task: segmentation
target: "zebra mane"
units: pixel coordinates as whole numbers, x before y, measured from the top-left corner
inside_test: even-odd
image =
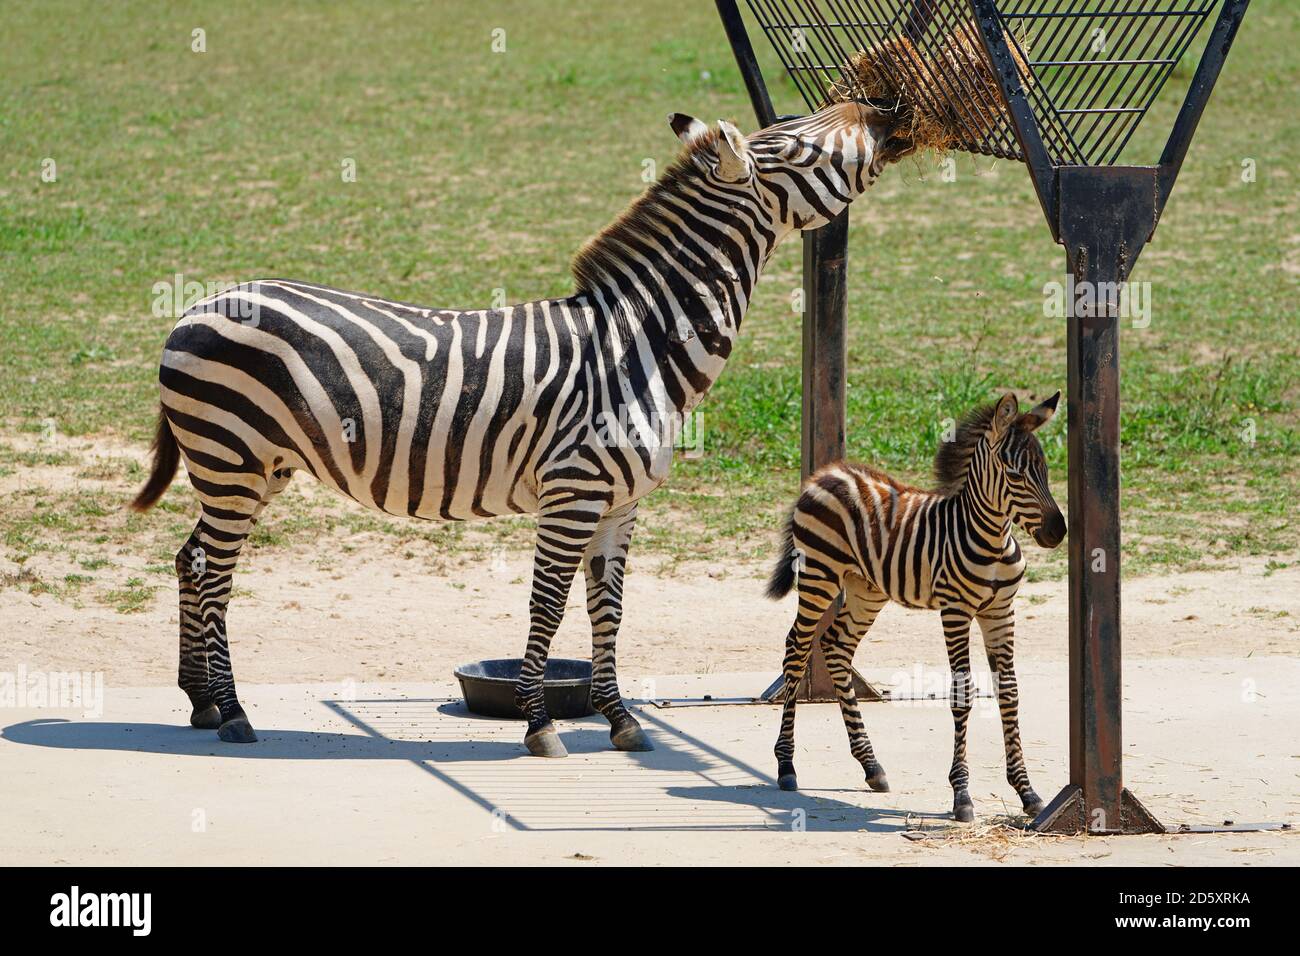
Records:
[[[947,497],[959,492],[966,482],[970,463],[980,439],[986,434],[992,422],[997,403],[992,403],[967,412],[958,424],[956,435],[952,441],[941,441],[935,456],[933,470],[937,493]]]
[[[593,292],[610,273],[617,274],[617,266],[627,261],[626,246],[644,247],[644,238],[648,233],[662,232],[665,219],[657,211],[669,206],[664,197],[678,192],[681,187],[702,178],[700,159],[715,160],[720,130],[713,128],[686,145],[660,178],[626,208],[617,218],[584,244],[572,259],[571,268],[578,294]],[[671,249],[664,257],[671,257]]]

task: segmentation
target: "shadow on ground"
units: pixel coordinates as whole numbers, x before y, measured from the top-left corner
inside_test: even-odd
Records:
[[[13,744],[56,749],[261,761],[364,760],[406,761],[488,812],[495,827],[532,831],[682,831],[785,830],[795,832],[902,832],[923,819],[945,819],[947,813],[866,807],[834,798],[831,791],[781,792],[773,779],[733,753],[635,706],[656,749],[643,754],[612,751],[606,722],[600,716],[557,722],[563,742],[575,760],[544,760],[528,756],[522,745],[523,722],[477,718],[457,700],[402,700],[316,701],[350,729],[317,731],[259,728],[255,744],[224,744],[212,730],[198,730],[185,725],[43,718],[12,724],[0,731],[0,740]],[[865,799],[885,803],[886,795],[868,795]]]

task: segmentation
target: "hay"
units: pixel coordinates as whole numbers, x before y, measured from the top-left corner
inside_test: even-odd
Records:
[[[1000,129],[1012,129],[996,76],[973,23],[969,20],[922,49],[905,36],[895,36],[853,56],[844,70],[848,80],[833,85],[832,100],[864,98],[891,104],[899,124],[898,135],[910,140],[918,150],[940,152],[974,146]],[[1024,82],[1033,77],[1014,42],[1009,47]]]

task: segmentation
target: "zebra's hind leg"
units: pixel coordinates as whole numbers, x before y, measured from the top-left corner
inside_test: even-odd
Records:
[[[854,655],[862,637],[871,626],[888,599],[884,593],[871,589],[859,578],[848,576],[846,582],[845,599],[833,622],[821,638],[821,646],[836,692],[852,753],[863,768],[867,785],[875,792],[888,792],[889,786],[884,770],[877,759],[863,723],[853,683],[852,664]]]
[[[565,492],[545,501],[539,515],[530,606],[530,629],[528,643],[515,694],[516,702],[528,722],[524,743],[531,755],[546,757],[565,757],[567,752],[547,712],[544,695],[544,675],[551,641],[562,619],[574,575],[593,536],[604,504],[576,497],[572,492]]]
[[[220,710],[213,701],[210,691],[206,649],[204,643],[202,617],[200,611],[199,590],[201,579],[206,570],[207,554],[200,537],[204,525],[201,519],[186,543],[177,554],[175,562],[178,579],[179,601],[179,654],[178,685],[187,694],[192,706],[190,726],[201,729],[217,729],[221,722]]]
[[[787,636],[783,666],[784,686],[783,694],[784,702],[781,725],[774,753],[777,760],[778,785],[782,790],[793,791],[799,789],[793,758],[797,692],[810,660],[814,633],[822,617],[840,590],[838,583],[819,575],[817,571],[810,569],[799,576],[799,603],[796,619]]]
[[[949,778],[954,793],[953,816],[959,822],[974,822],[973,804],[969,792],[969,771],[967,761],[967,730],[972,703],[973,685],[970,672],[969,645],[971,614],[969,610],[959,607],[945,607],[940,610],[951,674],[951,693],[950,702],[954,725],[954,752]]]
[[[218,710],[217,730],[220,740],[232,743],[253,743],[258,738],[238,698],[234,681],[226,624],[226,613],[231,592],[234,571],[241,551],[253,524],[253,516],[219,509],[205,503],[202,515],[192,537],[199,551],[190,551],[190,561],[198,560],[191,572],[196,595],[197,613],[207,671],[209,700]],[[205,725],[211,724],[209,711],[204,714]]]
[[[990,670],[994,678],[1003,733],[1008,781],[1020,797],[1025,814],[1032,819],[1044,809],[1044,803],[1031,786],[1025,764],[1020,735],[1018,684],[1014,667],[1014,608],[1009,604],[984,610],[977,616],[985,646]]]
[[[627,555],[635,523],[636,507],[634,503],[628,508],[602,516],[584,556],[588,611],[592,629],[592,704],[609,720],[611,741],[616,749],[634,752],[652,751],[654,747],[635,718],[628,711],[621,697],[616,674],[615,654],[617,634],[621,622],[623,583]]]

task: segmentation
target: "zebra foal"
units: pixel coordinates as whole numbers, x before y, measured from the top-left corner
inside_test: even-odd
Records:
[[[789,517],[780,553],[768,586],[768,597],[779,599],[797,587],[799,598],[797,617],[787,636],[784,663],[784,709],[775,752],[781,789],[797,790],[794,756],[795,696],[811,655],[813,631],[829,607],[843,594],[842,604],[819,641],[835,686],[853,756],[861,763],[870,789],[888,791],[887,779],[865,731],[853,687],[851,667],[855,649],[886,603],[940,611],[951,674],[951,706],[954,723],[954,753],[949,778],[954,794],[954,817],[963,822],[974,820],[966,755],[967,725],[972,702],[969,644],[971,620],[978,621],[997,691],[1009,781],[1031,817],[1044,806],[1030,784],[1020,743],[1018,687],[1014,670],[1014,599],[1027,564],[1010,529],[1013,522],[1044,548],[1054,548],[1065,538],[1066,523],[1050,492],[1045,456],[1034,432],[1053,417],[1060,392],[1021,415],[1014,393],[968,414],[958,426],[954,441],[941,443],[934,465],[937,487],[933,492],[912,488],[868,467],[838,462],[810,475]]]
[[[593,702],[610,722],[612,744],[622,750],[650,750],[650,742],[621,700],[614,666],[624,572],[639,501],[669,475],[675,429],[715,382],[732,349],[761,270],[779,243],[794,231],[819,227],[842,212],[910,144],[894,136],[891,115],[849,102],[745,136],[724,120],[714,128],[681,113],[669,120],[684,149],[660,179],[576,255],[573,295],[490,310],[426,308],[310,283],[271,279],[244,284],[192,306],[166,339],[160,370],[161,402],[152,473],[133,506],[144,511],[165,492],[182,459],[201,506],[198,522],[176,559],[180,598],[179,684],[192,702],[191,725],[215,729],[225,742],[253,742],[257,737],[236,693],[225,621],[233,573],[252,526],[271,499],[301,470],[371,509],[419,518],[464,520],[523,513],[538,515],[526,651],[516,695],[528,722],[525,745],[536,756],[565,756],[565,749],[546,712],[542,688],[546,659],[577,569],[584,567],[593,640]]]

